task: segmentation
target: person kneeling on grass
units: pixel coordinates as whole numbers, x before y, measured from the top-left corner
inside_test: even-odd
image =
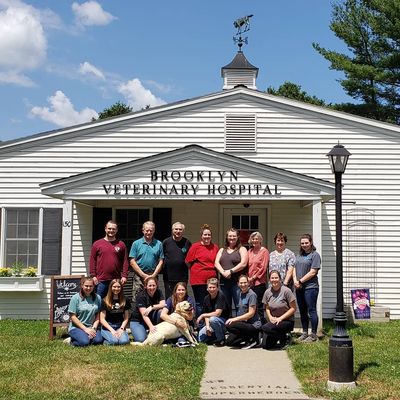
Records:
[[[271,285],[265,292],[262,300],[265,305],[268,322],[262,326],[263,336],[262,346],[266,349],[272,349],[277,347],[284,350],[290,343],[290,333],[294,327],[294,316],[296,309],[296,300],[292,291],[287,287],[282,285],[279,270],[274,270],[270,272],[270,281]]]
[[[157,278],[151,276],[144,279],[144,288],[137,293],[135,304],[132,311],[130,326],[131,332],[136,342],[144,342],[147,336],[146,330],[153,332],[157,331],[156,324],[160,322],[160,317],[161,311],[165,306],[165,301],[164,296],[158,287],[158,282]]]
[[[94,280],[90,277],[83,277],[81,280],[81,287],[80,292],[73,295],[70,301],[68,311],[70,316],[69,333],[71,340],[71,344],[74,346],[86,346],[90,344],[100,344],[104,341],[99,330],[98,331],[99,321],[99,312],[101,305],[101,297],[94,292]]]
[[[102,326],[101,331],[102,336],[104,339],[104,344],[109,345],[124,345],[129,344],[129,338],[125,329],[129,321],[129,311],[131,307],[131,304],[129,300],[124,297],[122,290],[122,284],[120,279],[113,279],[110,283],[106,297],[103,299],[102,308],[100,315],[100,322]]]
[[[219,282],[217,278],[209,278],[207,281],[207,290],[209,294],[204,298],[203,309],[204,312],[197,318],[197,323],[200,328],[198,336],[198,341],[208,344],[214,344],[217,346],[224,346],[225,342],[225,333],[226,331],[225,322],[230,315],[230,307],[226,300],[224,295],[219,288]]]
[[[257,310],[257,296],[255,292],[251,290],[248,276],[244,275],[241,275],[238,282],[240,291],[237,316],[229,319],[226,322],[226,327],[229,333],[226,343],[228,346],[237,347],[241,347],[245,349],[250,349],[259,345],[259,331],[261,324]]]

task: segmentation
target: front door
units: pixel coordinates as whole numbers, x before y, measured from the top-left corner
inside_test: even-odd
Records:
[[[237,207],[227,207],[223,209],[223,220],[222,239],[221,243],[224,243],[225,239],[225,232],[232,227],[238,229],[240,233],[241,244],[248,248],[248,241],[250,234],[257,231],[261,233],[266,241],[267,233],[267,214],[265,208],[258,208],[239,206]]]

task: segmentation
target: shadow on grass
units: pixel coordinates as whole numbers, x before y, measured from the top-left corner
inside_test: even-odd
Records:
[[[368,362],[370,363],[366,363],[360,364],[360,365],[357,370],[356,370],[354,374],[355,378],[355,380],[358,380],[359,376],[363,373],[362,372],[369,368],[374,367],[381,367],[379,366],[381,365],[376,362]]]
[[[376,327],[372,326],[368,322],[364,322],[358,323],[351,321],[347,323],[346,328],[350,336],[350,337],[355,336],[362,336],[364,337],[375,338],[376,334]],[[328,337],[332,336],[335,326],[334,320],[324,320],[324,329],[323,331],[324,335]]]

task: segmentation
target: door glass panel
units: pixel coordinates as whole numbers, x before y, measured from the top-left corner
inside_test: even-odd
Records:
[[[118,233],[118,238],[122,240],[126,245],[129,253],[131,246],[134,241],[142,236],[142,227],[143,223],[149,220],[150,213],[149,209],[116,209],[115,218],[118,225],[119,232]]]

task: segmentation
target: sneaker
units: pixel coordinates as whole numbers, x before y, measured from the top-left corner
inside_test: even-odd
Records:
[[[225,345],[225,341],[223,340],[219,341],[217,341],[214,343],[213,344],[214,347],[224,347]]]
[[[254,348],[258,346],[259,346],[259,342],[255,340],[252,341],[243,347],[243,349],[249,349]]]
[[[318,341],[318,338],[316,334],[314,333],[312,333],[302,342],[306,343],[310,343]]]
[[[65,339],[63,341],[64,344],[71,345],[71,337],[69,337]]]
[[[292,334],[291,333],[287,333],[286,336],[286,345],[289,346],[292,344],[293,340]]]
[[[305,332],[304,331],[298,339],[298,341],[302,342],[303,341],[308,338],[308,333]]]
[[[191,343],[188,341],[179,341],[176,343],[176,347],[183,348],[187,347],[191,347]]]

